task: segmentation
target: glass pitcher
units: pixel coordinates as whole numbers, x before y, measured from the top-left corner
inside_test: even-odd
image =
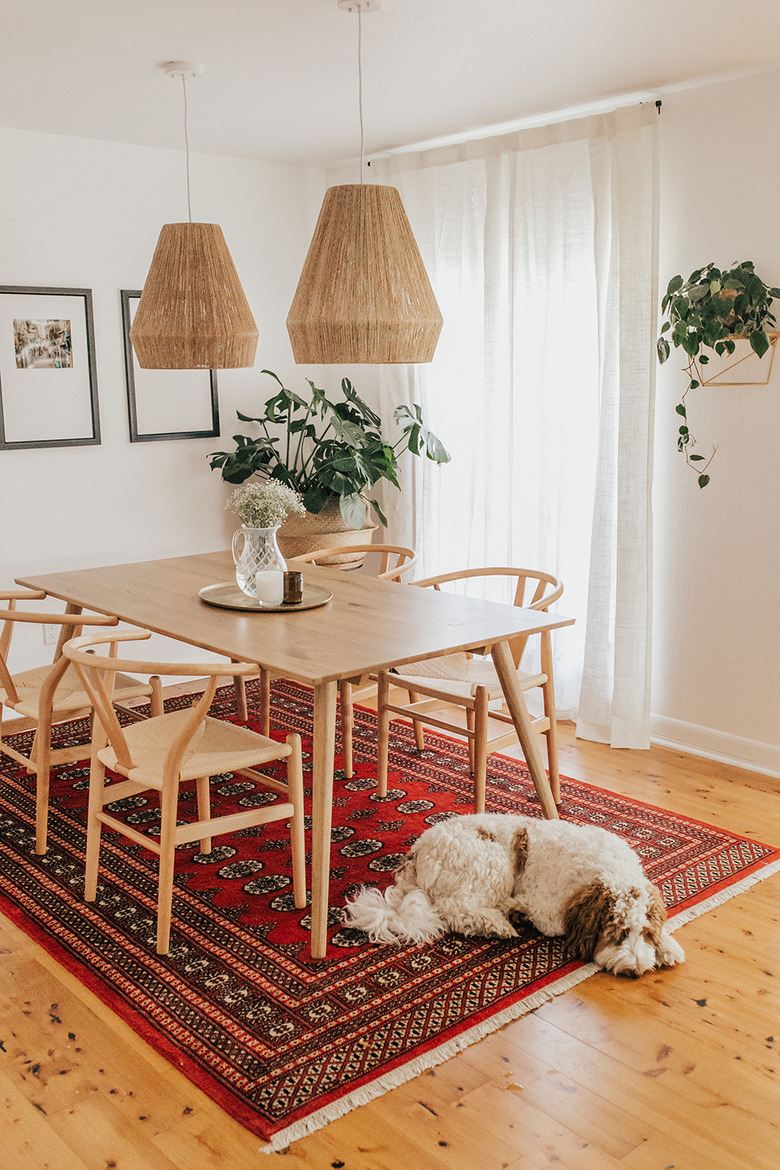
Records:
[[[257,574],[261,572],[279,573],[279,600],[281,601],[281,584],[282,576],[287,567],[277,543],[278,526],[267,528],[250,528],[243,525],[234,533],[232,547],[237,583],[240,589],[250,597],[257,598]]]

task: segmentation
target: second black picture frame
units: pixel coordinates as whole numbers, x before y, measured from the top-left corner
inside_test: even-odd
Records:
[[[141,290],[121,290],[121,298],[130,442],[140,442],[187,439],[218,436],[220,428],[216,370],[149,370],[141,368],[133,350],[130,331]]]

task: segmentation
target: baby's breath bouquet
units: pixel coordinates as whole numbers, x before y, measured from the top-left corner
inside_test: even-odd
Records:
[[[305,515],[305,510],[300,494],[290,487],[277,480],[266,480],[260,482],[256,481],[236,488],[226,502],[225,509],[236,514],[244,526],[251,528],[269,528],[281,525],[288,515]]]

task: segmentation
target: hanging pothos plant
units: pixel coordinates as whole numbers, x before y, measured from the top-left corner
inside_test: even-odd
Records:
[[[711,263],[693,272],[685,282],[679,274],[670,279],[661,307],[665,318],[657,344],[658,359],[663,364],[671,354],[671,345],[682,348],[688,359],[684,369],[690,382],[675,410],[682,420],[678,432],[677,445],[687,464],[697,475],[699,487],[704,488],[711,481],[707,470],[717,450],[716,444],[708,457],[695,452],[696,440],[690,431],[686,401],[686,394],[702,385],[701,369],[711,361],[705,349],[712,349],[719,356],[734,353],[737,339],[748,339],[752,350],[761,359],[771,345],[767,330],[776,324],[771,309],[773,297],[780,297],[780,289],[768,286],[756,275],[752,261],[745,261],[723,272]]]

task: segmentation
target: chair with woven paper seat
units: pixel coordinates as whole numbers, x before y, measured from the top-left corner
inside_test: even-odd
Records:
[[[368,543],[317,549],[289,561],[288,568],[295,569],[297,565],[326,563],[327,567],[339,570],[347,570],[355,568],[355,563],[328,563],[330,558],[355,554],[360,557],[379,558],[376,565],[364,566],[365,571],[381,580],[402,581],[414,568],[417,562],[417,553],[412,549],[404,546],[378,543]],[[375,680],[367,676],[340,682],[339,688],[343,762],[343,769],[346,777],[351,778],[353,774],[353,755],[352,744],[354,724],[354,702],[366,697],[374,692]],[[260,698],[261,728],[264,734],[268,734],[270,727],[270,691],[271,675],[265,670],[260,671]]]
[[[44,854],[47,847],[50,774],[52,766],[82,760],[87,753],[87,745],[52,748],[52,727],[55,723],[82,717],[90,712],[91,704],[67,658],[61,654],[61,643],[80,632],[84,626],[117,626],[117,618],[109,616],[25,611],[17,608],[17,603],[46,600],[46,593],[25,589],[0,592],[0,602],[7,603],[7,609],[0,609],[2,628],[0,635],[0,753],[7,755],[36,776],[36,853]],[[17,623],[58,626],[61,632],[53,663],[16,673],[11,672],[8,660],[13,631]],[[114,701],[120,705],[139,698],[150,697],[152,713],[162,712],[162,700],[158,679],[147,683],[121,674],[116,678]],[[3,736],[13,732],[18,722],[26,729],[31,723],[36,727],[29,757],[9,744]],[[2,711],[4,705],[21,717],[3,727]],[[142,717],[130,708],[121,708],[136,720]]]
[[[457,653],[402,666],[397,671],[381,672],[378,682],[378,791],[383,797],[387,792],[390,715],[395,713],[413,721],[418,749],[424,750],[424,723],[466,737],[468,742],[470,767],[475,783],[475,812],[485,811],[487,760],[489,753],[517,740],[512,718],[503,708],[503,692],[487,648],[484,654]],[[560,803],[555,702],[550,632],[541,632],[541,670],[532,672],[519,668],[528,637],[512,639],[511,648],[521,692],[541,687],[544,715],[531,721],[534,729],[545,735],[550,786],[555,803]],[[545,612],[563,594],[563,586],[555,577],[542,571],[503,567],[489,567],[456,571],[414,582],[415,586],[439,588],[444,584],[503,576],[514,581],[514,605]],[[465,710],[466,726],[431,712],[458,706]],[[489,718],[509,725],[511,730],[488,739]],[[405,704],[390,701],[389,693],[392,686],[407,691],[410,700]],[[502,709],[492,709],[499,701]]]
[[[281,744],[251,730],[207,715],[221,677],[228,673],[236,676],[257,675],[258,664],[239,662],[212,662],[199,664],[120,660],[115,654],[117,642],[150,637],[148,631],[136,630],[83,635],[68,642],[62,649],[91,699],[95,713],[92,741],[86,858],[85,899],[96,900],[102,828],[106,826],[157,854],[159,858],[156,947],[158,955],[169,953],[172,915],[175,854],[177,846],[199,841],[202,854],[210,854],[213,836],[244,830],[278,820],[290,820],[294,903],[299,910],[306,906],[302,761],[300,736],[292,734]],[[165,713],[122,728],[112,706],[112,683],[117,671],[131,669],[144,675],[205,677],[204,689],[186,709]],[[227,772],[245,778],[287,798],[278,803],[212,816],[208,778]],[[149,791],[157,791],[160,803],[160,841],[126,824],[105,809],[108,804]],[[198,818],[182,824],[178,822],[179,785],[195,781]],[[281,759],[287,762],[287,783],[256,769]],[[94,647],[109,644],[113,653],[107,656],[95,653]],[[107,768],[122,779],[105,785]]]
[[[368,572],[380,579],[389,580],[400,580],[408,575],[417,563],[417,555],[414,550],[403,546],[377,542],[318,549],[295,557],[289,564],[294,568],[298,563],[324,564],[337,569],[349,569],[355,567],[355,559],[359,559],[364,564],[363,557],[376,555],[380,560],[376,569],[369,568]],[[332,562],[332,558],[342,557],[353,557],[352,562]]]

